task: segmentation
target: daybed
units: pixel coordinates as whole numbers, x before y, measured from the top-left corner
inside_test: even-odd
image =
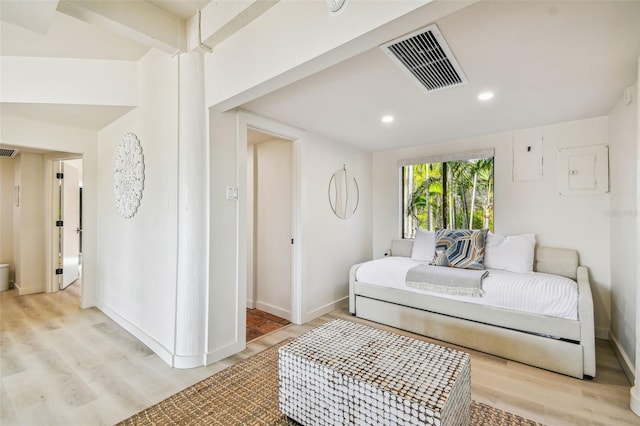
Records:
[[[578,252],[574,250],[542,247],[536,247],[533,271],[563,276],[577,282],[576,309],[575,320],[473,303],[428,292],[422,292],[398,287],[394,288],[358,281],[358,270],[364,263],[355,265],[350,269],[349,290],[349,309],[352,314],[362,318],[538,367],[579,378],[594,377],[596,372],[593,304],[587,268],[579,265]],[[411,258],[413,240],[406,239],[392,241],[391,255]],[[391,262],[388,257],[370,262]]]

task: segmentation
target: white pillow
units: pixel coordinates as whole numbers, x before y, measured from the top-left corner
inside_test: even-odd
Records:
[[[433,260],[435,252],[435,232],[422,229],[416,229],[411,257],[411,259],[421,262],[430,262]]]
[[[534,234],[525,234],[509,236],[504,236],[496,234],[488,234],[485,246],[485,251],[484,264],[487,269],[498,269],[513,272],[520,272],[522,273],[533,272],[533,267],[535,247],[536,242]]]

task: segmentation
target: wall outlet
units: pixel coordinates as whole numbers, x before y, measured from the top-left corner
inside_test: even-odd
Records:
[[[386,256],[384,257],[391,256],[391,251],[392,250],[388,249],[384,252],[384,256]]]

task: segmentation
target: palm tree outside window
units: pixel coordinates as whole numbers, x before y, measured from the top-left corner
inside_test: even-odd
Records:
[[[460,159],[445,161],[434,161],[403,165],[402,170],[403,220],[403,238],[413,238],[417,227],[433,231],[440,228],[461,229],[494,229],[494,156]]]

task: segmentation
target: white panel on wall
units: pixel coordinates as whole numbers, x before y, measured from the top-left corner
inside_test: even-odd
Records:
[[[594,146],[557,149],[558,161],[558,191],[560,195],[590,195],[603,194],[609,192],[608,147],[605,145],[598,145]]]
[[[541,181],[543,177],[543,138],[540,128],[528,129],[515,131],[513,135],[513,182],[522,182]]]

